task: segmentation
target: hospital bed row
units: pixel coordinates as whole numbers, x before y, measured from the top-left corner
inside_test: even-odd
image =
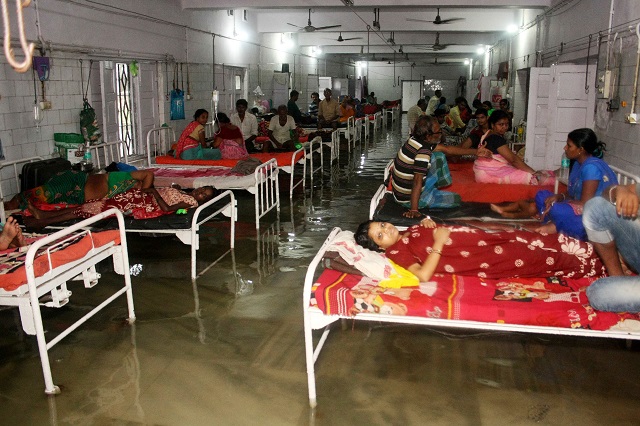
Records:
[[[202,225],[221,215],[230,219],[230,249],[234,248],[235,234],[235,225],[237,218],[237,201],[232,191],[223,189],[223,192],[207,202],[194,209],[190,209],[185,215],[170,215],[152,219],[138,220],[126,218],[125,232],[143,234],[172,234],[178,237],[182,243],[191,246],[191,278],[195,279],[197,275],[196,271],[197,253],[199,246],[199,230]],[[277,175],[274,163],[270,162],[262,166],[253,177],[257,181],[258,193],[256,213],[262,215],[266,214],[268,206],[275,206],[278,194],[270,189],[272,184],[270,176]],[[15,161],[0,163],[0,174],[6,166],[14,173],[13,180],[16,185],[16,192],[18,192],[20,179],[18,165],[38,160],[42,157],[30,157],[25,159]],[[5,224],[8,213],[4,211],[3,201],[7,201],[0,186],[0,220]],[[273,188],[277,189],[277,181]]]

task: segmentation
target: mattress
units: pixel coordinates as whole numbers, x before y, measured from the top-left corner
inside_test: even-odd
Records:
[[[118,231],[110,230],[109,231],[95,232],[73,236],[50,250],[51,268],[46,250],[39,251],[34,261],[34,269],[36,277],[42,276],[53,268],[81,259],[95,247],[100,247],[110,243],[120,244],[120,235]],[[17,294],[24,294],[28,289],[26,285],[27,281],[24,263],[26,259],[26,253],[28,246],[22,248],[0,251],[0,295]]]
[[[217,160],[187,160],[177,159],[169,155],[163,155],[161,156],[156,156],[155,159],[156,164],[187,165],[216,166],[222,166],[231,168],[235,166],[238,160],[225,159]],[[249,156],[257,159],[264,163],[273,158],[276,159],[278,167],[290,167],[291,165],[293,152],[284,152],[280,153],[262,153],[250,154]],[[304,152],[302,151],[296,155],[295,162],[299,161],[304,156]]]
[[[150,168],[154,173],[154,185],[158,187],[168,187],[174,184],[178,184],[182,188],[197,188],[210,185],[218,189],[245,189],[255,186],[255,178],[253,174],[247,175],[243,175],[233,172],[230,167],[213,166],[211,167],[201,167],[181,168],[177,167],[163,168]]]
[[[441,189],[457,193],[461,196],[462,201],[468,202],[497,203],[522,200],[533,199],[539,190],[549,190],[553,192],[553,185],[545,186],[540,186],[513,184],[504,184],[480,183],[476,182],[473,170],[473,162],[468,162],[452,163],[448,163],[452,178],[452,185]],[[560,192],[564,191],[561,187]]]

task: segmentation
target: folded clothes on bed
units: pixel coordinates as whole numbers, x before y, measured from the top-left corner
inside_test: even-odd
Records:
[[[620,314],[596,311],[590,306],[584,290],[594,280],[585,278],[578,279],[542,278],[513,278],[502,280],[484,280],[477,277],[466,277],[454,275],[436,275],[430,281],[414,287],[392,288],[381,288],[378,281],[370,277],[346,274],[327,268],[313,284],[311,304],[329,315],[353,316],[362,313],[369,313],[423,317],[447,320],[461,320],[482,322],[606,330],[626,319],[640,320],[639,314]]]

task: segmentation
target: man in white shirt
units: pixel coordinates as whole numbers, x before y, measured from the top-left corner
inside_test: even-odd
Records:
[[[258,127],[257,118],[252,114],[247,112],[248,102],[244,99],[238,99],[236,102],[236,113],[232,113],[230,117],[231,123],[240,128],[244,138],[247,151],[250,153],[255,152],[259,152],[259,150],[255,147],[254,142],[258,134]]]
[[[420,98],[417,103],[417,104],[409,108],[407,112],[407,118],[409,134],[412,134],[415,124],[418,119],[421,115],[425,115],[425,111],[427,107],[427,102],[424,98]]]
[[[441,90],[436,90],[434,96],[432,96],[429,100],[426,110],[426,115],[433,115],[436,109],[439,104],[442,94]]]
[[[294,140],[292,138],[292,132],[295,132],[296,128],[295,122],[292,116],[288,115],[288,110],[286,105],[280,105],[277,110],[278,114],[271,119],[268,132],[271,143],[264,143],[263,152],[278,151],[291,151],[295,150]]]

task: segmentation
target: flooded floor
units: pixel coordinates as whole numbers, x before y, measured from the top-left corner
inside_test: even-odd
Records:
[[[264,218],[256,235],[252,198],[239,193],[240,220],[237,227],[236,248],[193,284],[189,278],[189,248],[172,237],[129,237],[130,263],[142,265],[142,272],[133,281],[137,321],[131,326],[124,321],[127,313],[125,299],[119,299],[49,351],[54,381],[63,392],[55,397],[46,397],[35,337],[23,334],[16,309],[0,310],[0,419],[2,424],[181,425],[625,425],[640,424],[640,366],[637,343],[628,348],[623,341],[392,325],[348,321],[330,336],[316,366],[318,409],[309,409],[303,333],[302,294],[305,269],[333,227],[353,230],[368,217],[369,200],[382,180],[384,166],[395,153],[406,135],[394,124],[347,161],[344,151],[340,168],[326,171],[323,186],[316,180],[312,190],[288,200],[285,193],[279,218],[273,212]],[[101,292],[121,282],[106,264],[99,286],[89,291],[74,287],[70,304],[58,310],[44,309],[45,329],[52,335],[90,309]],[[228,221],[206,226],[199,256],[199,271],[224,252],[228,234]]]

